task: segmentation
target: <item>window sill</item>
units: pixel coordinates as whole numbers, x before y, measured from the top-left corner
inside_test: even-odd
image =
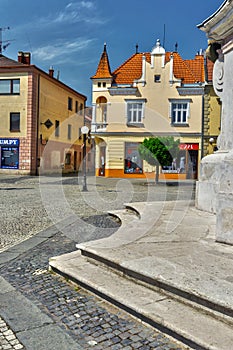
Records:
[[[144,128],[144,124],[142,123],[127,123],[127,126],[130,127]]]
[[[189,127],[189,124],[187,123],[172,123],[169,125],[176,127]]]
[[[10,130],[11,133],[16,133],[20,132],[20,130]]]

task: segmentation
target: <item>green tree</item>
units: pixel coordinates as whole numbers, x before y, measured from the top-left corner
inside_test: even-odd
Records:
[[[171,165],[173,158],[177,158],[179,150],[180,139],[175,140],[171,135],[166,137],[146,138],[139,146],[139,153],[141,158],[146,161],[151,165],[156,167],[156,183],[158,183],[159,175],[159,165],[164,166]]]

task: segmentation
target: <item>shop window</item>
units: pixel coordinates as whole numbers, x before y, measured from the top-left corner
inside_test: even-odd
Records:
[[[20,92],[20,79],[1,79],[0,82],[0,94],[19,94]]]
[[[140,157],[138,150],[139,143],[125,143],[125,156],[124,173],[131,174],[139,174],[143,173],[142,164],[142,160]]]
[[[174,101],[170,101],[170,110],[171,124],[173,125],[184,126],[188,126],[188,120],[189,116],[190,104],[188,101],[181,101],[178,100]]]
[[[55,120],[55,136],[58,137],[59,137],[60,131],[60,122],[57,120]]]
[[[127,124],[141,124],[143,123],[144,111],[144,101],[130,100],[132,101],[127,101]]]
[[[0,168],[5,169],[18,169],[19,167],[19,139],[0,139]]]
[[[20,130],[20,113],[10,113],[10,131],[13,132],[19,132]]]
[[[72,111],[73,110],[73,106],[71,105],[73,105],[73,101],[71,97],[68,97],[68,110]]]

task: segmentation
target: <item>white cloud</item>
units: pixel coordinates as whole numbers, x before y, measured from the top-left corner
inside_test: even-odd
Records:
[[[90,9],[94,7],[94,3],[89,1],[81,1],[81,3],[80,3],[82,7],[86,7],[86,8]]]
[[[33,50],[32,54],[37,61],[43,61],[58,60],[60,57],[60,62],[61,60],[61,56],[65,56],[66,58],[70,55],[77,52],[87,48],[93,41],[95,39],[90,39],[80,38],[73,41],[62,41],[60,40],[56,43],[52,45],[46,45]]]

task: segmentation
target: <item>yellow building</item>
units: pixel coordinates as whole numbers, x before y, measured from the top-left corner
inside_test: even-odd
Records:
[[[18,62],[1,55],[0,58],[0,100],[1,110],[0,149],[1,156],[0,169],[0,173],[15,174],[38,174],[41,169],[53,172],[62,168],[66,172],[77,171],[82,161],[82,143],[81,127],[84,123],[84,114],[86,97],[63,83],[54,77],[54,72],[52,68],[47,73],[35,66],[31,64],[30,53],[18,52]]]
[[[154,169],[139,157],[138,146],[144,139],[149,137],[172,136],[176,139],[180,139],[180,149],[179,156],[170,167],[161,169],[161,176],[168,178],[198,178],[198,167],[204,147],[204,130],[205,114],[210,114],[209,100],[209,94],[205,77],[205,58],[202,53],[198,54],[191,60],[183,60],[178,52],[165,52],[158,39],[155,46],[150,53],[141,53],[137,51],[116,70],[111,72],[107,51],[105,44],[96,73],[92,78],[93,85],[92,92],[93,109],[92,124],[92,134],[95,138],[96,146],[96,175],[111,177],[137,177],[154,176]],[[211,101],[212,107],[215,102]]]

